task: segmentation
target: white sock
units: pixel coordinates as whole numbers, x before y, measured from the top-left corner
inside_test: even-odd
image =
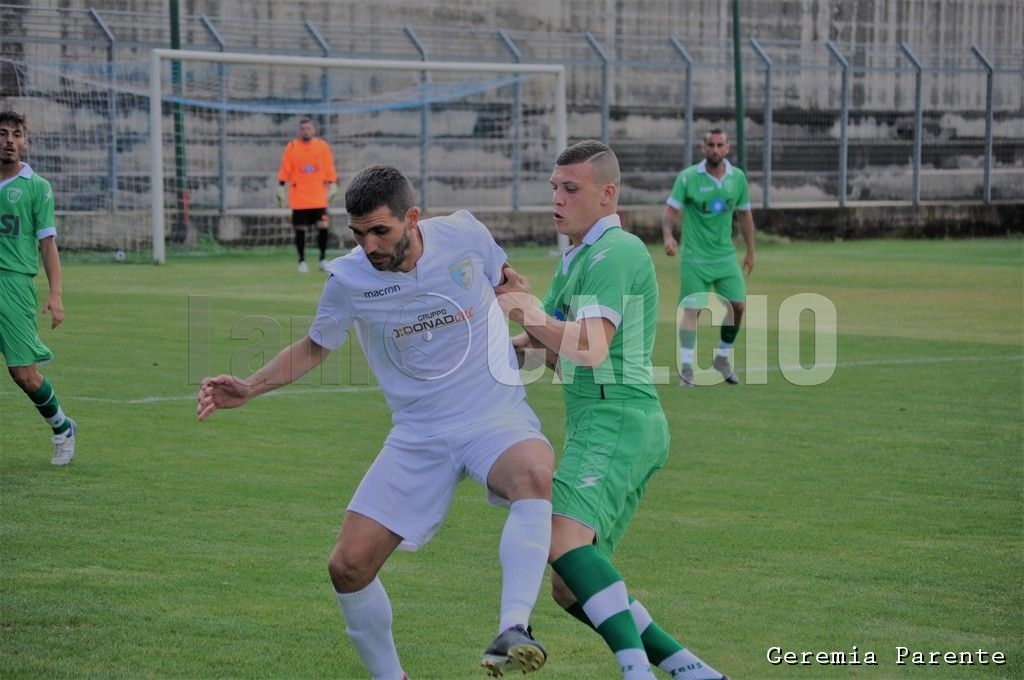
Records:
[[[543,499],[523,499],[511,503],[500,541],[499,554],[503,572],[499,633],[517,624],[527,626],[544,577],[550,543],[552,506],[550,501]]]
[[[695,350],[692,348],[679,348],[679,362],[680,366],[687,365],[693,365],[694,361]]]
[[[351,593],[336,593],[346,625],[346,631],[373,680],[401,680],[404,674],[399,661],[392,633],[392,609],[390,601],[379,578],[375,578],[368,586],[361,590]]]
[[[645,653],[642,649],[624,649],[615,653],[615,657],[623,673],[623,680],[654,680],[655,676],[651,670],[649,661]]]
[[[731,359],[733,352],[734,344],[728,344],[722,341],[721,340],[718,347],[716,350],[716,356],[720,356],[725,357]]]
[[[48,424],[51,428],[57,428],[63,425],[67,418],[61,407],[58,407],[57,412],[52,416],[45,419]]]
[[[720,680],[722,674],[706,664],[687,649],[684,648],[662,661],[657,667],[669,674],[675,680]]]

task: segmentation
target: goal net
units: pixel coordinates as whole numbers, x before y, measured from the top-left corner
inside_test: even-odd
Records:
[[[318,134],[331,144],[342,188],[360,168],[380,162],[401,167],[419,191],[419,204],[432,215],[458,207],[490,211],[515,211],[549,205],[548,175],[552,159],[566,143],[564,67],[555,65],[368,60],[153,50],[150,65],[150,120],[153,256],[158,263],[164,256],[160,237],[173,241],[207,237],[223,243],[257,244],[290,242],[291,232],[288,210],[275,207],[276,173],[285,143],[294,137],[300,117],[311,117],[318,123]],[[341,239],[341,217],[334,217],[331,230]],[[344,206],[335,205],[331,215],[341,215]]]
[[[187,248],[207,242],[230,246],[290,244],[292,237],[289,210],[276,205],[277,171],[285,144],[296,135],[299,118],[311,117],[333,150],[341,188],[360,168],[377,163],[395,164],[412,180],[422,207],[431,215],[462,207],[494,214],[537,210],[550,206],[548,178],[552,161],[567,142],[563,65],[343,59],[153,49],[149,61],[90,64],[0,60],[5,79],[4,106],[30,115],[28,162],[53,185],[58,216],[58,242],[62,249],[122,253],[130,260],[163,262],[168,248]],[[331,207],[331,234],[336,243],[348,239],[342,198]]]

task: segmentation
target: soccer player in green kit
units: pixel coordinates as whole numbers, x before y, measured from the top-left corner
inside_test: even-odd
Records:
[[[49,293],[42,311],[51,315],[51,328],[56,328],[64,318],[61,269],[55,238],[54,200],[50,184],[20,159],[28,146],[27,118],[21,114],[3,110],[0,114],[0,350],[13,380],[31,400],[40,414],[52,428],[54,451],[51,461],[53,465],[65,465],[71,462],[75,449],[76,423],[65,415],[51,384],[38,370],[37,364],[51,360],[53,356],[38,335],[36,317],[36,292],[33,280],[38,271],[40,254],[49,285]]]
[[[653,262],[643,241],[622,229],[617,211],[620,174],[616,154],[601,141],[589,140],[570,146],[558,156],[551,178],[555,231],[568,237],[570,246],[563,254],[545,299],[540,303],[531,295],[528,282],[509,268],[505,282],[496,289],[502,309],[526,331],[512,340],[526,365],[537,355],[561,372],[566,413],[566,444],[554,476],[551,551],[553,599],[568,612],[596,630],[612,651],[625,680],[652,680],[652,663],[677,680],[716,680],[723,677],[659,627],[645,608],[631,596],[610,558],[633,518],[650,478],[666,463],[669,446],[668,425],[653,381],[652,354],[658,314],[658,288]]]
[[[727,318],[721,327],[720,342],[712,364],[728,384],[739,384],[732,366],[733,347],[744,311],[746,294],[744,277],[754,269],[754,225],[745,174],[726,160],[730,147],[725,131],[715,127],[705,135],[702,148],[706,160],[679,172],[663,213],[662,224],[664,248],[667,255],[673,256],[679,251],[679,244],[673,234],[675,227],[680,225],[682,242],[680,300],[684,309],[679,328],[680,385],[686,387],[696,385],[693,372],[699,312],[708,304],[708,293],[712,290],[727,302]],[[738,211],[746,250],[741,272],[732,238],[733,213]]]

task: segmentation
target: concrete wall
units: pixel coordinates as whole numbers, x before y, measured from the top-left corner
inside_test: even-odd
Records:
[[[876,202],[851,205],[842,208],[832,205],[802,205],[753,210],[756,230],[765,234],[801,240],[839,240],[869,238],[932,238],[999,237],[1024,235],[1024,204],[1008,202],[990,203],[975,202],[957,203],[931,202],[916,206],[906,203]],[[515,214],[480,211],[475,213],[491,230],[499,242],[506,244],[540,243],[555,244],[555,233],[549,209]],[[649,243],[659,243],[662,237],[660,223],[664,204],[623,206],[619,212],[625,229],[636,234]]]

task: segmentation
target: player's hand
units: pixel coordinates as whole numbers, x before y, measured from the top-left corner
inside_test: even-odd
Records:
[[[744,274],[749,276],[752,272],[754,268],[754,253],[748,250],[743,261],[742,267]]]
[[[286,187],[282,185],[283,186],[279,186],[275,193],[275,197],[278,207],[284,207],[286,203],[287,199],[286,191]]]
[[[328,186],[327,200],[330,204],[337,197],[339,189],[336,183],[330,183]]]
[[[677,254],[678,250],[678,241],[673,237],[675,236],[671,236],[664,239],[664,248],[666,255],[673,256]]]
[[[64,310],[61,296],[58,294],[50,294],[42,310],[42,315],[51,315],[51,329],[55,329],[63,321],[64,315]]]
[[[200,421],[205,421],[215,410],[233,408],[243,405],[251,396],[251,387],[234,376],[226,375],[221,375],[216,377],[208,377],[203,379],[198,395],[197,416]]]
[[[498,286],[494,288],[494,292],[498,296],[508,293],[531,293],[528,279],[517,272],[506,262],[502,268],[502,279]]]

